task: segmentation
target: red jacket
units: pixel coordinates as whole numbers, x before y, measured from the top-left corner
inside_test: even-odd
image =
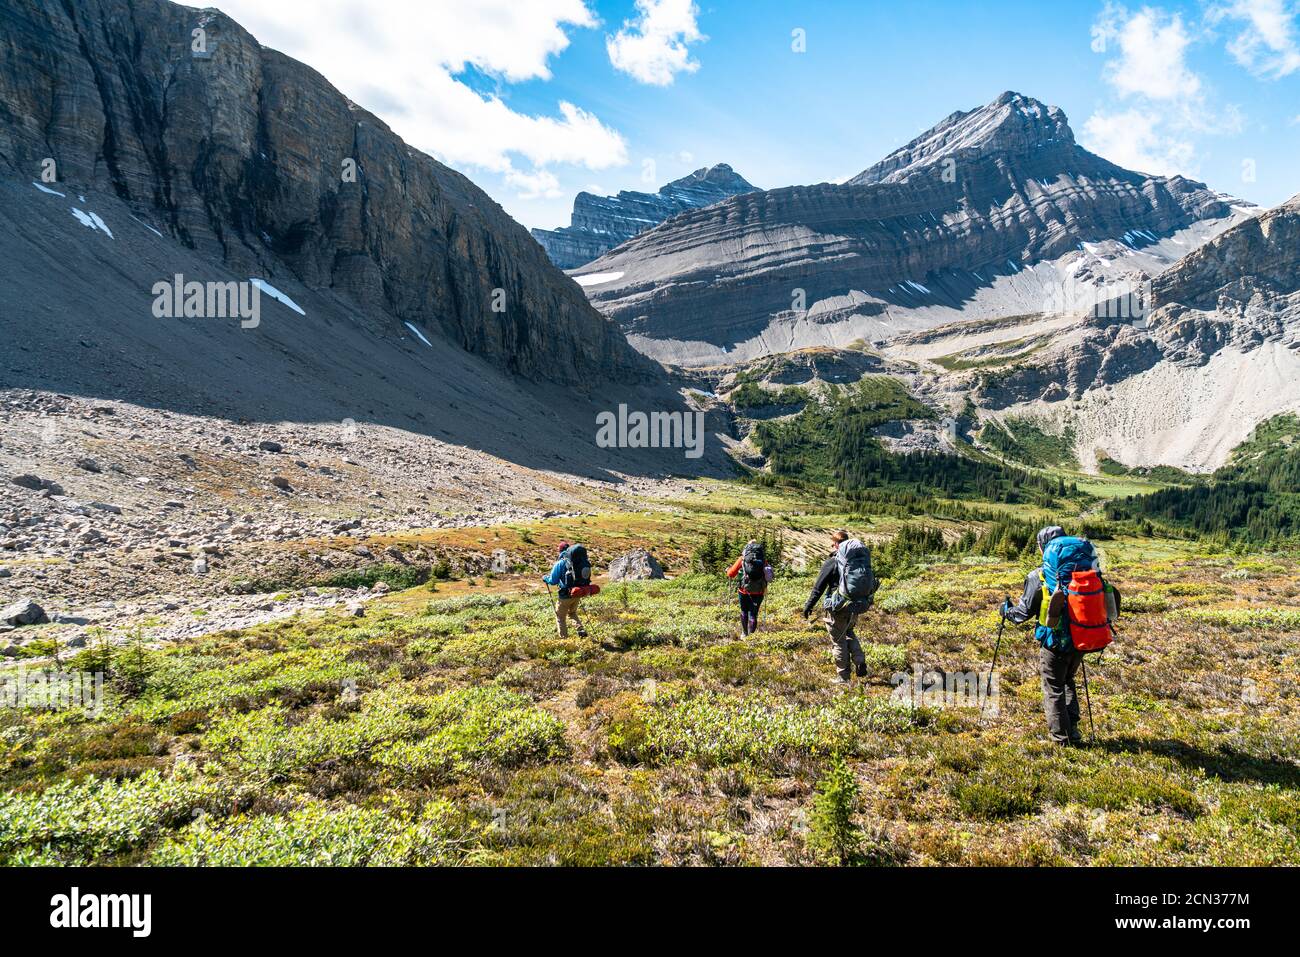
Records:
[[[761,595],[765,594],[767,573],[770,568],[770,564],[765,563],[764,568],[764,580],[760,588],[756,589],[751,589],[739,588],[738,591],[743,594],[752,595]],[[735,578],[739,573],[742,567],[743,559],[743,555],[730,567],[726,574],[728,578]]]

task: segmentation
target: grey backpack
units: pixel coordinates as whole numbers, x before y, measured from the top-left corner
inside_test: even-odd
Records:
[[[837,591],[840,597],[859,606],[858,610],[864,610],[869,607],[877,585],[872,569],[870,549],[859,540],[851,539],[840,544],[837,550],[836,557],[839,576]]]

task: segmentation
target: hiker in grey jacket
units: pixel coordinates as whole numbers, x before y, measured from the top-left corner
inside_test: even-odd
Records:
[[[1072,647],[1059,649],[1040,644],[1039,653],[1040,680],[1043,696],[1043,705],[1051,739],[1059,745],[1080,745],[1084,740],[1079,728],[1080,710],[1075,681],[1084,656]],[[1042,621],[1043,583],[1041,568],[1035,568],[1026,577],[1023,595],[1017,604],[1003,603],[1002,613],[1008,622],[1015,625],[1031,622],[1038,624]],[[1038,532],[1038,545],[1041,553],[1052,540],[1066,534],[1060,526],[1050,526]]]
[[[848,683],[855,669],[858,677],[866,677],[867,671],[864,653],[853,629],[858,615],[846,604],[834,610],[824,607],[823,621],[833,646],[834,660],[838,675],[837,684]],[[823,594],[834,595],[839,583],[839,571],[836,553],[838,546],[849,538],[848,531],[838,530],[831,535],[832,548],[830,557],[822,565],[802,612],[804,618],[808,617]]]

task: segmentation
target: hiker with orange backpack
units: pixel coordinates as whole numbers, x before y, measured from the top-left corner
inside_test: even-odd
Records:
[[[767,561],[763,544],[752,539],[745,546],[740,556],[726,573],[729,579],[737,579],[737,591],[740,605],[742,636],[748,636],[757,630],[758,615],[768,584],[773,580],[774,570]]]
[[[1044,710],[1052,742],[1064,746],[1079,746],[1084,740],[1079,730],[1080,712],[1075,677],[1083,664],[1086,654],[1104,649],[1112,637],[1111,625],[1119,610],[1119,593],[1102,578],[1096,548],[1085,539],[1066,535],[1060,525],[1040,529],[1036,540],[1044,561],[1027,575],[1023,597],[1013,607],[1007,598],[1000,609],[1004,620],[1017,625],[1036,620],[1035,638],[1040,644],[1039,661]]]

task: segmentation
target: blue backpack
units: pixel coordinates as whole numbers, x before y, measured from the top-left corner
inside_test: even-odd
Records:
[[[576,587],[584,587],[590,585],[592,568],[586,549],[580,544],[574,544],[562,556],[566,563],[563,586],[566,591]]]
[[[1054,593],[1061,582],[1068,582],[1074,571],[1083,571],[1097,567],[1099,560],[1095,547],[1086,539],[1069,536],[1061,536],[1049,542],[1043,554],[1043,583],[1050,593]]]
[[[1036,639],[1047,648],[1063,648],[1071,643],[1068,624],[1068,615],[1064,615],[1058,627],[1054,629],[1047,625],[1049,606],[1053,595],[1060,589],[1064,590],[1076,571],[1082,572],[1099,567],[1099,557],[1093,544],[1086,539],[1070,536],[1062,536],[1050,541],[1044,551],[1041,573],[1043,589],[1040,621],[1035,633]]]

